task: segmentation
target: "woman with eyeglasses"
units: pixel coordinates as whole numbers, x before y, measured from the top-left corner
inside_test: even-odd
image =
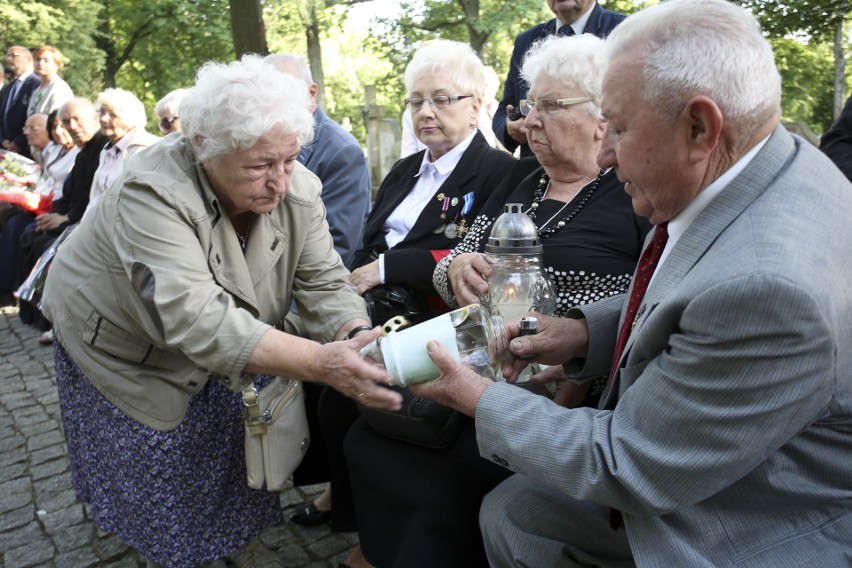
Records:
[[[158,121],[158,125],[163,135],[169,134],[173,132],[180,132],[182,129],[179,114],[179,107],[187,91],[186,89],[177,89],[168,93],[156,103],[154,111]]]
[[[273,375],[308,381],[321,380],[366,404],[391,409],[400,407],[400,397],[381,386],[390,380],[387,372],[358,358],[358,350],[378,335],[367,326],[366,310],[333,246],[320,196],[321,182],[296,161],[300,148],[314,136],[308,87],[251,54],[229,64],[209,62],[200,67],[183,112],[184,134],[168,136],[138,153],[57,253],[45,282],[43,306],[55,329],[56,376],[74,488],[101,530],[115,534],[146,559],[148,568],[185,568],[225,562],[236,568],[283,568],[285,561],[257,538],[262,530],[283,520],[279,492],[251,489],[247,482],[242,390],[254,384],[261,390]],[[302,329],[317,341],[297,336],[289,318],[291,302],[298,306]]]
[[[494,220],[503,213],[505,203],[519,203],[535,224],[544,249],[543,263],[558,295],[556,315],[562,315],[573,305],[587,303],[627,290],[650,223],[634,214],[630,200],[613,170],[600,171],[596,159],[606,128],[599,108],[604,64],[604,42],[594,36],[550,37],[530,48],[522,67],[522,77],[530,85],[529,98],[520,104],[528,139],[535,158],[522,159],[508,182],[495,190],[463,240],[437,266],[432,283],[451,307],[479,302],[479,294],[487,292],[487,276],[492,272],[482,253]],[[362,419],[350,429],[344,448],[350,469],[363,550],[367,558],[381,567],[418,567],[466,568],[487,566],[477,517],[483,496],[513,472],[479,454],[473,418],[467,419],[464,430],[451,448],[436,449],[407,445],[376,435]],[[554,399],[564,405],[580,405],[591,385],[576,386],[563,381]],[[384,463],[379,473],[371,465],[377,456],[393,452],[398,459]],[[530,162],[535,170],[522,170]],[[519,432],[527,427],[518,423]]]
[[[486,82],[485,67],[469,45],[438,39],[419,48],[406,68],[404,79],[408,95],[405,103],[412,113],[414,130],[425,149],[398,161],[382,182],[366,225],[362,248],[356,253],[350,280],[369,303],[391,289],[407,297],[404,308],[409,319],[427,319],[448,309],[432,286],[431,276],[437,261],[459,243],[490,193],[508,173],[517,161],[509,154],[492,148],[477,128]],[[351,531],[356,528],[347,472],[342,455],[343,437],[360,412],[353,402],[326,388],[319,402],[320,421],[329,455],[331,489],[312,502],[308,502],[291,518],[295,522],[305,524],[320,522],[330,515],[332,530]],[[344,563],[351,568],[367,565],[357,549]],[[393,314],[374,309],[372,314],[374,326],[383,323]]]

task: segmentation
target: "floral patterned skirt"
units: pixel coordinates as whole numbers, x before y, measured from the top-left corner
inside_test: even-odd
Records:
[[[92,516],[99,528],[119,536],[146,558],[169,567],[190,567],[225,556],[242,547],[265,527],[283,521],[278,493],[249,489],[246,479],[241,395],[212,380],[190,400],[184,421],[174,430],[166,432],[146,427],[124,414],[100,393],[59,343],[55,341],[55,362],[59,399],[71,465],[72,483],[79,499],[90,504]]]

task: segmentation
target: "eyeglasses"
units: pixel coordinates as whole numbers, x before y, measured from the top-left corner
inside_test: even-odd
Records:
[[[406,98],[404,102],[406,106],[410,106],[413,112],[414,111],[420,110],[425,102],[429,102],[432,107],[441,110],[445,109],[451,104],[463,99],[472,98],[474,95],[465,95],[463,96],[436,96],[429,98]]]
[[[170,126],[179,119],[179,116],[175,116],[173,117],[164,117],[160,119],[159,124],[162,128],[167,128]]]
[[[583,97],[579,98],[572,98],[551,100],[545,99],[537,101],[530,99],[522,99],[519,104],[520,113],[524,116],[528,116],[534,108],[543,114],[550,116],[555,115],[561,108],[591,101],[592,97]]]
[[[45,128],[34,126],[25,125],[22,130],[22,132],[26,133],[27,132],[36,132],[41,130],[45,130]]]

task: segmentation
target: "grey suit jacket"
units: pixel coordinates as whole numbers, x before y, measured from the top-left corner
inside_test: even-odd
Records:
[[[852,561],[852,209],[852,185],[819,151],[779,127],[745,170],[700,213],[671,251],[648,291],[613,387],[599,410],[584,408],[565,411],[546,399],[502,383],[488,389],[477,406],[476,423],[480,453],[578,498],[621,509],[636,564],[648,566],[848,566]],[[589,359],[577,362],[578,377],[608,372],[624,301],[624,295],[580,308],[573,315],[587,318],[590,331]]]

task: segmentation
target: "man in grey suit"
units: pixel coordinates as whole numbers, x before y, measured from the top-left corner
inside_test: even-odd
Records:
[[[583,378],[615,370],[599,408],[565,408],[506,383],[493,383],[456,363],[440,343],[430,342],[429,351],[444,378],[411,390],[475,416],[480,454],[517,472],[486,497],[479,517],[492,566],[642,566],[835,567],[852,565],[852,258],[852,186],[827,157],[780,127],[780,81],[770,48],[750,13],[725,0],[672,0],[630,16],[609,37],[610,62],[604,80],[602,108],[609,125],[599,159],[602,167],[615,167],[637,211],[657,225],[662,257],[648,272],[648,290],[627,317],[629,294],[576,308],[565,319],[540,318],[538,336],[514,338],[511,351],[555,366],[542,375],[567,375],[579,389]],[[644,271],[641,260],[633,286],[639,288]],[[615,355],[618,334],[626,338],[619,357]],[[517,321],[508,326],[517,335]]]

